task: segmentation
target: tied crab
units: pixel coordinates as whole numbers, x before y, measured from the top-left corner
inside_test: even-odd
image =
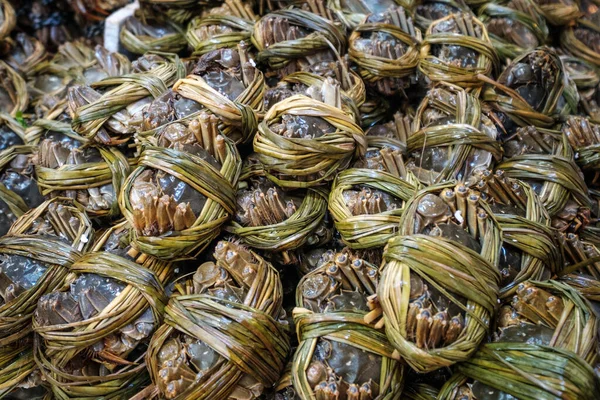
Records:
[[[58,183],[53,185],[51,180],[46,178],[45,172],[60,174],[61,170],[70,171],[79,169],[84,165],[105,165],[109,162],[106,157],[99,149],[94,147],[82,146],[82,143],[59,132],[48,132],[44,137],[40,144],[37,157],[38,172],[41,177],[43,193],[55,196],[65,196],[76,200],[92,213],[100,215],[110,211],[116,201],[115,187],[109,173],[109,179],[103,178],[99,185],[94,183],[86,189],[77,189],[75,185],[71,186],[66,182],[62,184]],[[121,153],[116,153],[113,149],[111,153],[117,155],[116,160],[117,165],[127,163]]]
[[[175,287],[184,297],[195,296],[199,299],[213,299],[231,304],[242,304],[263,311],[277,319],[285,318],[281,305],[281,282],[276,285],[275,290],[264,293],[267,297],[259,299],[255,292],[258,288],[258,280],[266,279],[263,283],[268,286],[270,279],[276,276],[272,267],[257,255],[234,241],[220,241],[215,248],[214,254],[215,262],[210,261],[201,264],[191,278],[184,282],[176,283]],[[167,399],[178,398],[191,398],[193,392],[203,385],[208,377],[226,365],[228,361],[206,341],[187,333],[170,329],[154,351],[156,367],[155,381],[159,390]],[[240,372],[230,383],[228,398],[249,400],[256,399],[265,391],[265,385],[252,374]]]
[[[362,77],[370,83],[381,95],[388,96],[404,92],[407,87],[416,80],[415,73],[419,56],[418,46],[421,40],[421,32],[414,27],[412,19],[402,7],[389,8],[385,13],[369,15],[363,24],[359,25],[349,39],[350,44],[349,53],[352,60],[358,64]]]
[[[192,227],[206,202],[206,197],[188,184],[167,172],[147,169],[137,176],[133,182],[129,196],[131,205],[133,209],[133,224],[138,233],[145,236],[157,236],[173,230],[179,231]],[[222,164],[216,159],[225,160],[225,139],[218,134],[217,119],[205,113],[187,127],[181,124],[171,124],[164,128],[159,136],[158,141],[163,147],[175,149],[196,155],[207,162],[211,167],[218,171]]]
[[[378,332],[366,326],[354,326],[357,318],[362,319],[369,310],[368,305],[377,288],[379,276],[377,267],[368,261],[355,251],[345,249],[334,254],[332,259],[309,273],[301,279],[296,290],[296,303],[297,307],[294,311],[294,318],[298,332],[309,331],[314,327],[318,331],[318,323],[330,321],[337,326],[335,334],[319,337],[312,334],[308,340],[300,333],[300,346],[296,353],[292,367],[292,375],[298,380],[298,375],[302,376],[302,380],[293,381],[295,392],[300,393],[300,397],[313,396],[317,399],[342,399],[346,400],[375,399],[390,393],[395,393],[398,376],[402,369],[397,369],[396,361],[390,359],[392,354],[383,349],[389,348],[384,337],[380,337]],[[359,330],[382,346],[376,350],[355,338],[353,328]],[[310,350],[307,354],[306,348],[310,344]],[[389,362],[390,368],[383,368]],[[337,340],[341,336],[345,340]]]
[[[297,291],[297,302],[307,309],[317,313],[323,313],[339,311],[368,311],[368,298],[375,293],[378,277],[377,267],[359,256],[357,252],[346,249],[336,253],[327,253],[321,257],[321,263],[300,281]]]
[[[252,41],[258,51],[258,62],[265,62],[281,76],[285,76],[298,71],[307,71],[316,72],[329,70],[331,65],[336,63],[339,55],[343,53],[345,42],[343,31],[338,25],[316,14],[299,9],[281,10],[264,15],[255,25]],[[293,53],[286,49],[291,43],[296,43]]]

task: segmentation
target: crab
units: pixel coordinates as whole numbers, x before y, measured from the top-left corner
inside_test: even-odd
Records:
[[[250,181],[251,186],[238,191],[237,198],[237,206],[236,218],[241,225],[248,226],[259,226],[276,224],[284,221],[296,213],[297,209],[301,202],[301,199],[288,195],[275,185],[265,178],[261,177]]]
[[[369,400],[375,399],[379,394],[379,380],[381,372],[381,357],[351,345],[334,340],[320,338],[317,342],[315,352],[306,372],[308,383],[313,390],[316,399],[341,399],[356,400],[360,399]]]
[[[516,18],[498,17],[494,17],[485,24],[489,34],[496,36],[523,49],[533,49],[538,47],[541,43],[532,30]],[[537,12],[532,8],[530,3],[525,2],[522,0],[512,0],[506,4],[506,8],[512,9],[525,14],[535,20],[539,18]]]
[[[557,138],[549,134],[544,133],[533,126],[529,126],[525,127],[517,128],[515,133],[503,139],[504,157],[509,158],[520,155],[531,154],[553,154],[558,144]]]
[[[72,324],[92,319],[97,316],[118,297],[127,285],[114,279],[90,273],[80,275],[70,283],[69,291],[57,291],[44,295],[39,299],[34,317],[39,326],[50,326]],[[102,370],[113,371],[121,366],[132,364],[126,358],[139,344],[150,337],[156,326],[152,311],[149,307],[135,319],[112,333],[104,335],[99,341],[86,348],[78,354],[78,362],[86,364],[89,371],[95,370],[98,375]],[[120,232],[113,232],[104,249],[141,264],[146,260],[146,256],[121,243],[121,238],[128,233],[126,229]],[[65,364],[65,371],[72,371],[81,367],[71,364]]]
[[[254,35],[261,34],[260,40],[267,50],[271,45],[282,42],[299,40],[313,34],[309,29],[294,23],[282,16],[274,14],[269,14],[256,22]],[[280,77],[284,77],[295,72],[304,71],[326,71],[337,61],[335,53],[329,49],[318,50],[310,54],[300,58],[296,58],[278,70],[277,73]]]
[[[476,67],[480,56],[478,52],[470,48],[458,45],[450,44],[446,44],[432,46],[431,52],[433,55],[451,66],[461,68],[472,68]],[[473,23],[472,18],[469,14],[457,14],[457,18],[448,19],[434,24],[430,28],[432,33],[459,34],[473,36],[481,38],[483,34],[481,27]],[[461,24],[463,20],[466,25]]]
[[[452,14],[457,13],[462,10],[450,3],[443,1],[428,0],[418,4],[415,11],[416,15],[430,22],[440,19]],[[429,24],[426,24],[426,26],[419,25],[426,29]]]
[[[512,299],[510,304],[501,307],[498,317],[498,332],[495,338],[496,341],[521,342],[549,345],[553,336],[555,327],[560,320],[564,307],[562,298],[551,293],[528,282],[522,282],[517,288],[516,294]]]
[[[375,58],[384,59],[397,60],[407,53],[409,46],[405,43],[388,33],[382,30],[374,30],[369,36],[364,35],[355,40],[353,44],[354,48],[359,51]],[[406,15],[406,12],[403,7],[393,7],[380,14],[372,14],[367,17],[365,23],[368,24],[382,24],[382,26],[393,26],[401,29],[405,33],[418,40],[420,39],[420,32],[414,28],[412,17]],[[378,92],[385,96],[389,96],[401,93],[402,95],[411,82],[411,76],[403,78],[393,77],[377,80],[373,85]]]
[[[206,294],[240,304],[246,304],[245,300],[261,266],[264,261],[258,259],[256,255],[235,241],[221,241],[215,247],[214,256],[216,263],[211,261],[201,264],[193,275],[191,280],[185,284],[185,294]],[[159,371],[157,384],[161,392],[167,399],[171,399],[181,394],[209,372],[213,367],[224,362],[223,357],[204,342],[185,334],[174,331],[159,349],[158,358]],[[264,390],[264,386],[249,376],[243,376],[237,383],[229,397],[246,400],[250,400],[258,398]],[[279,318],[285,316],[279,314],[279,307],[273,307],[270,313],[278,313],[274,317]],[[269,300],[266,304],[272,304]]]
[[[26,154],[22,154],[16,156],[0,174],[0,185],[3,185],[6,190],[18,196],[29,209],[39,206],[44,200],[44,199],[33,176],[33,167],[34,156]],[[17,218],[14,210],[0,196],[0,235],[6,234],[12,224]]]
[[[481,195],[478,191],[468,188],[460,182],[456,187],[443,189],[440,194],[428,193],[421,197],[416,206],[416,212],[413,232],[446,237],[479,252],[481,246],[478,240],[485,235],[488,217],[487,213],[481,206]]]
[[[190,228],[195,222],[206,202],[206,197],[181,180],[169,174],[159,170],[146,169],[135,178],[129,196],[133,211],[133,223],[137,233],[146,236],[155,236],[164,234],[170,231],[180,231]],[[226,145],[224,137],[218,133],[218,119],[209,113],[202,112],[197,119],[194,119],[186,126],[181,123],[170,124],[161,129],[157,139],[159,145],[192,154],[203,159],[212,167],[218,171],[226,157]]]
[[[428,146],[426,138],[424,145],[413,150],[409,149],[407,169],[411,171],[423,182],[429,184],[440,181],[442,172],[453,166],[455,171],[452,178],[468,182],[481,171],[487,169],[492,165],[494,158],[498,156],[487,150],[473,147],[465,157],[460,159],[459,164],[455,166],[449,163],[457,163],[452,146]],[[456,107],[465,100],[463,92],[451,90],[441,87],[435,87],[427,93],[420,106],[421,111],[420,126],[413,126],[413,129],[407,131],[409,134],[408,139],[424,129],[452,124],[460,124],[459,117],[459,111]],[[484,133],[491,139],[497,139],[499,135],[498,131],[492,119],[482,112],[478,117],[474,127]]]
[[[379,275],[377,267],[350,250],[345,249],[331,256],[329,261],[323,263],[307,275],[300,283],[297,290],[301,296],[303,307],[314,312],[357,311],[368,311],[368,298],[375,293]]]
[[[91,147],[80,147],[80,143],[75,140],[68,137],[61,133],[53,133],[43,140],[40,145],[38,155],[38,164],[44,168],[57,169],[67,165],[76,165],[90,163],[105,162],[98,149]],[[55,191],[53,195],[63,195],[75,199],[88,209],[94,211],[109,210],[114,202],[115,196],[114,189],[112,183],[108,183],[103,185],[87,188],[89,189],[69,189],[62,191]]]

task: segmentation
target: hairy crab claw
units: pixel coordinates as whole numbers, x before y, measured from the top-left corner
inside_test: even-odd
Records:
[[[237,202],[238,206],[236,216],[237,220],[244,226],[259,226],[275,224],[282,222],[290,217],[296,212],[301,200],[288,195],[279,188],[269,181],[263,178],[251,181],[251,186],[238,192],[237,197]]]

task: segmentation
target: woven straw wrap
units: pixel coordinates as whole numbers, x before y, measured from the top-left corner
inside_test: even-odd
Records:
[[[498,169],[503,170],[508,177],[526,181],[533,180],[543,184],[538,195],[550,215],[553,216],[562,210],[571,196],[580,205],[589,207],[590,201],[587,195],[588,190],[580,171],[573,159],[573,151],[563,135],[563,143],[558,145],[553,154],[530,154],[513,157],[497,165]]]
[[[45,47],[39,40],[24,33],[17,33],[14,41],[10,40],[12,47],[16,49],[7,55],[5,59],[9,65],[26,77],[32,74],[34,68],[48,57],[48,54]],[[20,53],[24,53],[25,58],[21,59]]]
[[[252,41],[258,52],[257,61],[268,63],[269,67],[276,69],[282,68],[295,59],[311,55],[323,50],[337,51],[338,54],[344,54],[345,46],[345,36],[342,29],[328,20],[310,12],[298,9],[289,9],[272,12],[266,15],[255,24]],[[268,45],[264,43],[261,33],[264,29],[263,24],[269,19],[276,17],[287,19],[292,24],[312,32],[308,35],[299,39],[282,41]]]
[[[561,55],[560,58],[562,60],[566,73],[572,81],[576,84],[577,88],[580,92],[582,99],[585,99],[594,93],[600,81],[600,73],[595,65],[578,57],[567,55]]]
[[[0,59],[0,77],[2,80],[2,87],[0,90],[5,90],[12,101],[13,107],[9,110],[3,110],[3,112],[8,112],[13,118],[18,114],[26,111],[29,104],[29,96],[26,83],[22,76],[4,61]]]
[[[350,10],[343,0],[329,0],[327,3],[327,8],[337,16],[337,17],[345,26],[349,30],[354,30],[359,26],[370,13],[382,12],[383,10],[368,9],[371,4],[367,3],[367,8],[363,8],[365,12],[355,12]],[[412,13],[417,6],[417,2],[410,0],[393,0],[394,3],[404,8]],[[372,6],[378,7],[377,3]],[[365,7],[364,3],[360,6]]]
[[[430,25],[434,20],[421,15],[428,12],[425,10],[420,10],[420,6],[426,9],[430,5],[434,6],[438,4],[448,8],[449,9],[448,13],[461,13],[459,12],[467,13],[471,12],[469,7],[467,6],[465,2],[458,0],[437,0],[430,2],[417,6],[414,17],[415,22],[417,26],[421,29],[425,31]]]
[[[99,216],[114,217],[120,214],[119,205],[117,199],[119,193],[136,160],[126,158],[118,149],[111,147],[97,147],[103,159],[102,163],[98,162],[78,164],[65,164],[55,169],[44,167],[40,165],[35,166],[39,186],[43,196],[50,195],[55,192],[86,190],[112,184],[114,192],[114,197],[109,209],[93,209],[89,206],[86,211],[93,216]],[[53,126],[58,128],[58,123]]]
[[[35,344],[35,359],[45,378],[51,384],[54,394],[58,399],[85,398],[97,398],[103,396],[110,398],[124,398],[137,393],[148,380],[141,355],[130,363],[121,363],[120,367],[105,376],[79,376],[65,372],[63,368],[72,358],[125,326],[134,322],[150,307],[155,326],[161,324],[164,308],[168,300],[162,286],[171,278],[172,268],[171,264],[145,255],[138,257],[136,261],[103,250],[105,244],[115,230],[128,229],[125,223],[120,223],[107,230],[94,245],[91,252],[85,254],[69,267],[72,274],[68,277],[71,282],[83,274],[93,274],[120,282],[126,286],[99,314],[85,320],[66,324],[41,326],[35,317],[32,326],[39,337]]]
[[[597,399],[600,395],[599,385],[593,370],[586,362],[570,351],[551,347],[517,343],[491,343],[485,345],[469,360],[458,365],[456,374],[441,388],[438,399],[443,400],[453,400],[458,399],[457,392],[460,386],[476,380],[495,389],[502,391],[523,400],[554,400],[558,399],[571,400],[588,400]]]
[[[176,177],[194,189],[207,198],[203,208],[193,225],[189,228],[178,232],[170,232],[160,236],[141,236],[134,232],[131,246],[144,253],[165,260],[181,259],[199,252],[212,240],[219,235],[221,227],[235,211],[235,189],[241,168],[240,156],[233,142],[226,140],[226,156],[219,171],[199,156],[181,151],[148,145],[144,147],[138,161],[138,166],[128,177],[119,196],[119,206],[124,217],[133,225],[133,210],[130,201],[130,194],[135,179],[148,168],[159,170]]]
[[[24,337],[31,332],[31,319],[39,298],[45,294],[49,293],[62,286],[65,279],[69,272],[72,265],[80,256],[79,252],[58,238],[18,234],[20,235],[8,235],[0,238],[0,254],[22,256],[47,265],[48,267],[45,272],[31,289],[25,291],[12,301],[0,306],[0,330],[2,334],[0,341],[0,347]]]
[[[221,123],[220,130],[222,134],[231,138],[238,142],[246,142],[252,139],[258,125],[259,118],[262,113],[265,89],[264,77],[261,71],[254,68],[254,79],[250,82],[244,82],[246,89],[234,100],[229,100],[225,95],[214,89],[201,77],[196,75],[190,75],[183,79],[178,80],[173,87],[173,91],[188,99],[194,100],[204,106],[220,119]],[[238,52],[243,53],[242,46],[238,46]]]
[[[158,97],[174,84],[176,80],[184,76],[186,70],[177,57],[174,62],[164,60],[148,71],[124,75],[105,79],[92,85],[96,88],[111,88],[102,94],[98,100],[76,108],[73,115],[72,126],[74,131],[87,138],[93,138],[108,120],[114,114],[135,102],[149,96]]]
[[[550,346],[568,350],[576,354],[591,365],[596,365],[598,361],[598,335],[599,321],[590,303],[576,290],[565,283],[551,280],[543,282],[529,281],[521,284],[516,296],[512,300],[511,306],[519,315],[518,321],[525,321],[534,325],[542,325],[554,330],[550,343],[542,343]],[[559,299],[562,304],[558,311],[549,312],[544,300],[547,295],[536,295],[541,291],[545,291]],[[500,336],[503,329],[500,327]]]
[[[490,75],[498,62],[498,58],[488,35],[484,24],[470,14],[453,14],[436,21],[432,22],[426,32],[421,48],[420,62],[418,66],[419,70],[433,82],[448,82],[466,88],[476,88],[484,85],[477,75]],[[453,65],[431,54],[432,46],[437,45],[455,45],[464,47],[474,50],[479,54],[476,67],[470,67],[464,68]],[[444,32],[433,33],[433,29],[438,25],[438,24],[454,20],[464,33],[462,34]],[[481,29],[481,38],[476,37],[473,32],[476,25]]]
[[[29,207],[21,197],[13,191],[8,189],[4,184],[0,182],[0,201],[5,202],[9,209],[17,218],[19,217],[29,210]],[[35,146],[23,145],[16,146],[12,146],[1,151],[0,152],[0,171],[9,165],[14,159],[20,155],[31,155],[35,150]]]
[[[2,40],[9,36],[12,31],[16,25],[16,14],[15,10],[12,6],[10,1],[6,0],[0,0],[0,12],[2,15],[2,22],[0,25],[0,40]]]
[[[342,100],[342,109],[346,112],[354,115],[358,123],[360,123],[360,113],[359,109],[366,100],[366,88],[363,80],[352,70],[348,71],[345,67],[340,68],[341,76],[340,88],[341,87],[340,93]],[[322,87],[326,80],[323,76],[308,72],[301,71],[293,73],[285,76],[281,81],[293,84],[301,84],[308,87]]]
[[[188,44],[193,50],[193,56],[199,56],[208,52],[222,48],[236,48],[239,43],[243,42],[250,46],[254,22],[247,19],[231,15],[210,15],[203,17],[196,17],[189,23],[185,36]],[[220,33],[216,34],[209,39],[205,39],[200,37],[196,34],[196,30],[206,26],[211,26],[216,25],[231,28],[233,32]]]
[[[518,3],[519,9],[515,9],[517,3],[512,3],[511,7],[492,2],[486,3],[479,8],[478,15],[481,21],[486,25],[495,20],[503,18],[514,21],[515,25],[523,27],[538,40],[538,44],[541,45],[547,42],[549,33],[545,18],[534,10],[535,5],[534,0],[520,0]],[[527,51],[533,49],[522,47],[510,40],[490,33],[489,35],[492,43],[497,52],[498,56],[501,60],[514,58]]]
[[[500,288],[501,297],[513,295],[519,283],[528,280],[542,280],[555,275],[563,269],[563,257],[556,237],[556,233],[551,227],[551,220],[540,199],[531,187],[523,182],[517,181],[516,184],[520,186],[527,204],[516,204],[517,207],[525,211],[525,217],[501,213],[496,213],[495,217],[502,231],[502,240],[504,245],[509,245],[518,249],[522,253],[520,269],[513,281]]]
[[[343,243],[354,249],[364,249],[384,246],[388,240],[395,236],[398,230],[403,208],[385,211],[380,213],[355,215],[349,210],[344,197],[344,192],[357,186],[379,190],[404,202],[409,200],[417,189],[415,184],[397,177],[387,172],[376,170],[354,168],[345,170],[337,175],[331,189],[328,206],[336,227],[341,236]]]
[[[574,21],[581,16],[581,14],[577,1],[565,0],[560,0],[546,1],[538,0],[534,2],[534,6],[537,12],[541,14],[547,19],[549,23],[556,26],[569,25]]]
[[[351,60],[359,66],[360,74],[363,79],[370,83],[374,83],[382,79],[391,78],[404,78],[413,75],[417,67],[419,59],[419,46],[422,39],[420,30],[415,27],[415,37],[401,28],[394,25],[381,23],[364,22],[360,23],[352,33],[348,39],[349,43],[348,53]],[[356,41],[374,32],[386,34],[393,37],[407,46],[406,52],[399,58],[395,59],[372,55],[359,50],[356,45]]]
[[[307,243],[311,235],[319,228],[323,221],[327,208],[327,192],[320,188],[308,188],[302,201],[296,212],[284,221],[276,224],[260,226],[249,226],[245,227],[232,220],[226,230],[240,237],[244,243],[253,248],[277,252],[296,249]]]
[[[406,145],[406,154],[420,152],[427,147],[447,147],[449,153],[447,162],[441,171],[431,171],[431,178],[425,179],[425,183],[437,183],[457,178],[464,173],[472,153],[476,149],[489,151],[496,160],[500,160],[502,152],[500,143],[481,129],[482,119],[481,103],[477,97],[453,85],[449,85],[432,89],[421,103],[413,120],[413,132],[408,138]],[[429,111],[441,112],[454,118],[453,123],[434,124],[425,127],[424,115]],[[422,181],[424,177],[416,174]],[[468,175],[461,178],[467,179]],[[454,98],[454,102],[450,101]]]
[[[290,188],[313,187],[332,180],[337,172],[347,167],[353,156],[363,154],[366,150],[366,140],[362,129],[354,122],[354,118],[340,109],[302,95],[295,95],[284,100],[271,107],[265,116],[264,121],[259,124],[258,131],[254,139],[254,149],[258,154],[267,176],[279,186]],[[282,116],[286,114],[294,116],[308,116],[321,118],[336,128],[335,132],[325,134],[314,139],[286,138],[272,131],[270,126],[281,121]],[[319,173],[319,177],[313,176]]]
[[[420,372],[428,372],[468,359],[485,338],[497,303],[499,274],[494,264],[488,259],[496,249],[485,250],[492,247],[485,243],[495,241],[491,238],[485,241],[482,256],[462,245],[447,239],[422,235],[397,236],[389,241],[384,253],[385,263],[383,267],[377,293],[383,312],[386,336],[405,361],[414,369]],[[456,341],[447,346],[433,349],[419,349],[416,344],[408,340],[406,331],[410,289],[410,274],[416,274],[428,284],[434,287],[462,309],[466,314],[464,330]],[[453,293],[467,298],[466,306],[454,300]],[[493,228],[485,236],[493,236]],[[399,288],[398,282],[404,283]]]
[[[24,346],[18,344],[4,345],[0,351],[0,396],[5,396],[18,387],[31,373],[35,371],[36,367],[33,355],[31,348],[26,347],[30,344],[24,341]]]
[[[600,168],[600,125],[591,122],[586,118],[578,116],[570,116],[563,126],[562,131],[567,137],[574,151],[577,155],[575,161],[580,168],[584,171],[598,171]]]
[[[559,57],[554,51],[547,48],[541,48],[526,53],[522,53],[519,57],[515,58],[509,66],[502,74],[499,78],[499,82],[493,81],[485,77],[480,77],[495,88],[488,87],[482,94],[482,100],[490,104],[493,109],[506,114],[518,125],[522,127],[531,125],[541,128],[551,128],[554,126],[558,103],[564,90],[564,85],[565,81],[563,68]],[[543,106],[538,112],[521,96],[514,90],[501,83],[502,79],[506,79],[511,68],[524,61],[534,53],[538,53],[541,56],[549,59],[547,64],[556,68],[558,72],[553,85],[546,96]]]
[[[195,293],[192,287],[185,291],[180,285],[179,292],[172,296],[165,310],[165,322],[154,335],[148,349],[146,360],[154,383],[158,386],[159,370],[163,367],[157,363],[161,348],[169,338],[178,333],[183,333],[202,341],[220,355],[218,362],[210,369],[210,373],[200,376],[184,391],[173,398],[179,400],[187,399],[191,400],[227,398],[243,378],[249,376],[268,389],[276,383],[284,369],[289,350],[287,332],[277,320],[280,316],[283,291],[278,273],[271,265],[259,256],[251,252],[257,263],[256,272],[251,280],[247,281],[218,257],[217,266],[226,270],[233,279],[231,285],[245,288],[245,294],[240,303],[212,296],[207,292]]]
[[[317,399],[308,381],[307,372],[315,351],[316,346],[320,339],[338,342],[353,346],[359,349],[382,357],[380,382],[374,382],[379,385],[379,399],[398,399],[402,390],[404,380],[402,363],[394,356],[394,349],[383,333],[364,322],[364,313],[356,312],[340,312],[314,313],[306,309],[297,307],[294,311],[294,321],[299,342],[292,364],[292,380],[295,390],[300,398],[313,400]]]
[[[560,279],[561,282],[565,283],[576,290],[579,294],[588,300],[596,302],[600,301],[600,282],[593,277],[589,275],[573,273],[562,276]]]
[[[187,44],[184,31],[180,26],[170,21],[165,23],[175,31],[157,37],[143,34],[136,34],[126,23],[122,26],[119,37],[121,43],[125,49],[135,54],[143,54],[150,52],[177,53],[185,48]]]

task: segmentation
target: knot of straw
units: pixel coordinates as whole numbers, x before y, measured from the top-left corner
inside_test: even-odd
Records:
[[[36,164],[35,168],[39,186],[41,190],[41,194],[45,196],[57,191],[78,190],[86,190],[111,184],[115,193],[119,193],[127,176],[129,175],[131,167],[135,160],[128,160],[118,149],[111,147],[97,147],[104,161],[78,164],[64,164],[55,169]],[[118,216],[120,212],[117,197],[115,195],[109,209],[87,209],[88,213],[95,216],[104,216],[111,217]]]
[[[401,393],[404,381],[403,368],[395,352],[394,348],[387,339],[385,334],[369,325],[364,320],[364,313],[356,312],[341,312],[315,313],[307,309],[297,307],[294,311],[294,321],[299,342],[292,365],[292,381],[295,389],[300,398],[307,399],[314,399],[314,393],[307,376],[307,371],[315,353],[317,343],[321,338],[350,345],[362,350],[382,357],[382,372],[379,384],[379,393],[382,398],[393,398]]]
[[[252,38],[252,42],[259,52],[256,59],[260,62],[267,62],[269,66],[274,69],[282,68],[295,59],[312,55],[321,50],[331,49],[340,54],[344,54],[345,42],[345,36],[342,29],[327,19],[313,13],[299,9],[277,10],[266,15],[255,24]],[[278,18],[286,19],[292,24],[313,32],[308,35],[295,40],[286,40],[276,43],[265,43],[264,31],[269,19]]]
[[[418,66],[419,70],[434,82],[444,82],[454,84],[466,88],[476,88],[484,85],[477,75],[490,75],[498,62],[498,57],[490,40],[485,25],[480,21],[471,15],[459,13],[451,15],[433,22],[427,30],[421,47],[420,62]],[[463,67],[444,60],[431,54],[432,46],[451,45],[465,47],[478,52],[477,63],[475,67]],[[434,29],[440,24],[444,24],[449,21],[454,21],[462,33],[442,32],[433,33]],[[480,36],[475,32],[477,27],[482,32]]]
[[[26,112],[29,104],[29,95],[26,82],[24,78],[4,61],[0,59],[0,77],[2,80],[2,84],[7,92],[12,102],[12,109],[7,110],[11,117],[16,117],[18,113]]]
[[[260,70],[255,69],[254,77],[251,82],[245,82],[246,86],[243,92],[233,101],[229,99],[223,94],[211,87],[202,77],[195,75],[190,75],[176,82],[172,90],[184,97],[193,100],[204,106],[222,121],[221,131],[225,136],[232,137],[234,133],[241,133],[241,141],[245,142],[252,138],[258,127],[259,115],[262,111],[265,88],[264,76]]]
[[[239,154],[234,144],[230,140],[225,140],[227,152],[219,172],[201,157],[185,152],[166,148],[151,146],[146,146],[140,155],[138,166],[127,179],[119,196],[119,205],[124,217],[133,225],[134,219],[130,196],[134,181],[147,168],[157,169],[176,177],[207,198],[206,202],[201,212],[191,227],[177,232],[170,232],[160,236],[140,236],[137,232],[133,233],[132,246],[144,253],[165,260],[172,260],[188,256],[198,249],[202,250],[209,242],[219,235],[221,227],[236,210],[235,188],[240,171]]]
[[[563,143],[557,147],[554,154],[531,154],[512,157],[499,164],[497,168],[503,170],[508,177],[526,181],[537,181],[542,183],[542,188],[539,193],[539,197],[550,216],[554,216],[563,209],[570,197],[583,206],[590,206],[589,199],[587,195],[588,191],[585,181],[573,159],[573,151],[563,136]]]
[[[74,131],[87,138],[93,138],[103,126],[113,115],[131,104],[148,96],[157,98],[185,74],[185,69],[182,63],[177,59],[173,62],[165,60],[148,71],[107,78],[95,83],[92,87],[114,87],[106,92],[97,100],[76,108],[73,113],[72,126]]]
[[[381,277],[377,291],[378,299],[383,311],[386,335],[403,359],[414,369],[420,372],[428,372],[466,360],[474,353],[481,342],[487,335],[491,319],[494,314],[498,297],[500,276],[495,266],[483,257],[472,250],[456,242],[443,238],[420,235],[398,236],[389,241],[384,254],[385,263],[382,268]],[[456,341],[446,346],[432,349],[421,349],[407,338],[407,322],[410,290],[411,274],[416,274],[428,285],[436,289],[466,313],[464,329]],[[466,306],[457,300],[455,294],[467,299]]]
[[[80,253],[68,244],[57,238],[21,234],[17,236],[5,236],[0,239],[0,254],[9,255],[15,255],[31,259],[47,265],[47,269],[32,288],[23,292],[12,301],[0,306],[0,347],[24,337],[31,332],[31,320],[39,298],[45,294],[49,293],[62,286],[64,280],[70,271],[71,266],[81,257]]]
[[[520,26],[525,28],[528,32],[533,34],[537,40],[539,44],[546,43],[549,33],[546,21],[543,16],[536,12],[533,0],[520,0],[517,2],[513,2],[512,7],[490,2],[484,4],[479,8],[478,15],[480,19],[483,23],[489,23],[495,19],[507,19]],[[533,49],[522,47],[514,41],[494,34],[490,34],[490,38],[493,45],[497,52],[500,59],[512,59],[527,51]]]
[[[252,21],[232,15],[208,15],[208,16],[195,18],[189,23],[186,34],[186,38],[189,45],[193,50],[192,56],[200,56],[211,51],[223,48],[236,48],[241,41],[250,46],[254,24]],[[219,33],[211,36],[209,39],[197,35],[196,31],[205,26],[211,26],[213,25],[224,26],[232,29],[232,32]]]
[[[592,369],[586,362],[570,351],[552,347],[529,344],[511,343],[490,343],[484,345],[471,359],[457,366],[458,372],[464,376],[472,379],[521,399],[528,400],[535,400],[540,398],[578,400],[588,400],[597,399],[600,395],[600,387]],[[466,380],[454,378],[440,390],[440,399],[446,399],[453,386]]]
[[[455,86],[450,85],[432,89],[419,106],[413,124],[413,132],[408,138],[406,144],[406,153],[409,154],[421,151],[426,147],[447,147],[449,151],[448,161],[442,170],[438,172],[432,183],[437,183],[457,178],[459,173],[463,172],[473,150],[478,149],[489,152],[497,160],[502,159],[502,150],[501,145],[496,139],[480,129],[482,114],[481,104],[478,98]],[[453,117],[453,123],[433,124],[426,126],[425,115],[428,110],[440,111]]]
[[[271,107],[265,116],[264,121],[260,123],[254,141],[254,149],[257,153],[267,176],[279,186],[292,188],[317,186],[333,179],[337,172],[347,167],[354,156],[365,154],[367,144],[364,133],[353,117],[339,108],[310,98],[302,95],[295,95],[284,100]],[[315,138],[288,138],[272,131],[270,126],[281,121],[283,115],[318,117],[335,127],[335,132],[325,134]]]
[[[354,215],[349,209],[343,192],[356,186],[372,188],[386,193],[403,201],[408,201],[418,188],[411,183],[384,171],[365,169],[347,169],[336,176],[329,195],[329,210],[334,220],[335,226],[342,237],[343,242],[350,247],[356,249],[363,249],[384,246],[388,240],[397,234],[404,209],[400,208],[373,214]]]
[[[413,36],[407,30],[395,25],[380,23],[365,23],[359,25],[352,33],[349,38],[349,47],[348,52],[350,59],[358,65],[360,69],[360,74],[363,79],[371,83],[387,78],[403,78],[412,75],[415,71],[419,61],[420,53],[419,49],[421,38],[421,33],[417,28]],[[397,58],[388,58],[369,54],[357,48],[356,43],[362,36],[374,32],[378,32],[386,34],[398,40],[407,45],[407,49],[401,57]]]
[[[245,227],[233,220],[226,229],[240,238],[251,247],[263,250],[276,251],[277,252],[296,249],[306,244],[310,236],[320,225],[323,219],[327,209],[327,192],[318,188],[312,188],[307,190],[301,204],[296,211],[288,218],[282,222],[270,225]]]

